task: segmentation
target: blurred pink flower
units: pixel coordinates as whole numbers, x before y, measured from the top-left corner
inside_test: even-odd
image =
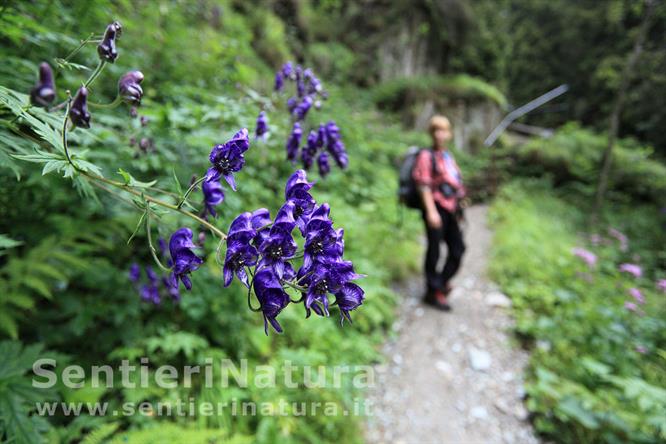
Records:
[[[634,277],[638,278],[642,276],[642,269],[639,265],[628,263],[624,263],[619,266],[619,271],[624,272],[631,273]]]
[[[620,244],[620,250],[625,252],[628,248],[628,240],[627,236],[618,230],[614,228],[610,228],[608,231],[609,235],[614,238],[618,240]]]
[[[645,304],[645,299],[641,292],[638,288],[629,288],[629,293],[637,302],[641,304]]]
[[[572,253],[576,256],[580,258],[591,268],[595,267],[597,260],[597,256],[593,253],[583,248],[576,247],[572,249]]]
[[[597,246],[601,244],[602,239],[600,235],[595,233],[595,234],[590,235],[590,242],[593,244],[591,245]]]
[[[659,279],[657,282],[657,289],[661,290],[662,292],[666,293],[666,279]]]
[[[635,348],[636,351],[641,354],[646,354],[647,352],[647,348],[642,345],[637,345]]]
[[[635,312],[638,310],[638,306],[634,303],[627,301],[624,304],[624,308],[628,310],[629,311]]]

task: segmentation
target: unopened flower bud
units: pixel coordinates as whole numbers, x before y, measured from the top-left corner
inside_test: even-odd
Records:
[[[116,47],[116,38],[118,38],[122,32],[122,25],[116,21],[107,26],[102,42],[98,45],[97,50],[100,59],[112,63],[114,63],[118,56],[118,53]]]
[[[31,91],[30,96],[31,103],[35,106],[44,107],[48,106],[55,98],[55,87],[53,79],[53,74],[51,68],[48,63],[44,62],[39,65],[39,81]]]
[[[139,71],[131,71],[121,77],[118,83],[118,94],[126,103],[134,105],[140,105],[143,91],[140,85],[144,78],[143,74]]]
[[[88,91],[86,87],[81,87],[78,91],[72,103],[69,113],[69,117],[74,125],[83,128],[90,128],[90,122],[91,116],[87,109],[87,103]]]

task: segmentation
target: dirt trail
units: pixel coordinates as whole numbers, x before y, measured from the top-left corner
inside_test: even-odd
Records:
[[[468,221],[465,231],[467,250],[461,270],[453,282],[455,289],[451,296],[452,312],[444,314],[421,303],[424,283],[418,278],[401,289],[404,297],[400,316],[394,327],[398,331],[397,339],[386,344],[384,350],[389,364],[377,367],[377,385],[369,396],[374,406],[374,415],[367,423],[366,440],[370,443],[414,444],[419,443],[538,443],[529,424],[523,403],[522,372],[528,356],[512,342],[510,331],[512,321],[507,312],[510,302],[486,276],[491,234],[486,224],[487,207],[475,206],[466,211]]]

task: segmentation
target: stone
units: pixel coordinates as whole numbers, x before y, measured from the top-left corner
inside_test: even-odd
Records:
[[[475,371],[484,371],[490,368],[492,362],[492,358],[488,352],[484,350],[472,347],[468,350],[468,354],[470,365]]]
[[[510,299],[502,293],[495,291],[497,292],[492,292],[487,295],[485,300],[487,304],[493,307],[497,307],[506,308],[511,307],[512,304]]]

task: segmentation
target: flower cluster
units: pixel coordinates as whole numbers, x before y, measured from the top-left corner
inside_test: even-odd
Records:
[[[305,171],[299,170],[288,179],[285,190],[285,201],[272,221],[268,210],[262,208],[251,213],[245,212],[236,217],[229,228],[223,273],[225,286],[229,285],[235,275],[250,291],[254,291],[263,314],[266,334],[269,322],[278,333],[283,331],[276,317],[290,302],[303,302],[307,318],[313,310],[318,316],[329,316],[329,294],[333,295],[342,315],[341,322],[345,319],[351,321],[350,312],[363,303],[364,291],[352,281],[363,276],[355,273],[351,262],[343,259],[344,245],[342,229],[334,229],[329,215],[330,209],[327,203],[318,205],[310,193],[313,184],[308,182]],[[299,254],[297,244],[293,234],[296,229],[304,240],[303,250]],[[301,299],[293,301],[287,292],[289,288],[301,293]],[[297,271],[293,264],[302,258]]]
[[[294,121],[291,131],[287,139],[286,145],[287,159],[295,163],[300,157],[304,170],[309,170],[316,162],[320,174],[323,178],[330,172],[331,166],[330,156],[342,170],[348,166],[348,156],[337,125],[333,120],[312,128],[308,133],[303,147],[301,149],[301,141],[303,134],[303,127],[307,114],[313,106],[318,110],[321,106],[321,99],[327,99],[327,94],[323,89],[321,82],[313,73],[311,69],[304,69],[299,65],[295,66],[290,62],[286,62],[276,74],[275,79],[275,90],[279,92],[283,91],[286,79],[295,82],[296,95],[291,97],[287,101],[287,108]]]
[[[582,259],[590,268],[594,268],[596,264],[597,260],[597,256],[593,253],[583,248],[577,247],[572,250],[572,253],[576,256]]]

